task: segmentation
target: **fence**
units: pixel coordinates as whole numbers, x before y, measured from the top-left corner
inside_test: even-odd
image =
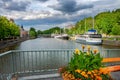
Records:
[[[69,62],[74,50],[37,50],[25,51],[11,50],[13,51],[9,51],[2,54],[0,54],[0,80],[4,80],[3,78],[12,74],[28,73],[33,72],[31,73],[45,71],[55,70],[62,66],[64,66],[68,65]],[[120,57],[120,49],[105,49],[101,51],[100,52],[103,57]]]

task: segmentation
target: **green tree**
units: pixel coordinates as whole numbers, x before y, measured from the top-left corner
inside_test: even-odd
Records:
[[[36,28],[31,27],[29,31],[29,34],[31,38],[36,38],[37,37],[37,33],[35,29]]]
[[[113,26],[115,27],[112,28],[112,34],[115,35],[120,35],[120,25],[117,24]]]
[[[19,26],[18,26],[13,22],[12,22],[5,17],[4,16],[0,16],[0,39],[3,39],[12,37],[16,37],[20,35],[20,31]]]

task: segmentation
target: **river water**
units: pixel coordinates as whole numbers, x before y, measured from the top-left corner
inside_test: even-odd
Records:
[[[81,44],[74,41],[68,40],[57,39],[51,38],[36,38],[38,39],[33,39],[25,41],[20,44],[16,47],[16,50],[32,50],[47,49],[75,49],[76,48],[81,49],[81,47],[83,44]],[[100,49],[98,50],[107,49],[120,49],[120,47],[109,46],[97,45],[90,45],[92,49],[95,48]],[[87,44],[84,44],[85,45],[87,46]]]
[[[80,46],[85,45],[87,49],[88,44],[87,46],[87,44],[83,44],[75,42],[75,41],[70,40],[66,40],[51,38],[36,38],[38,39],[33,39],[25,41],[20,44],[16,47],[16,50],[29,50],[27,51],[32,50],[39,50],[54,49],[52,50],[59,49],[76,49],[77,48],[81,50],[82,47]],[[116,57],[120,56],[120,47],[109,46],[101,45],[88,45],[90,46],[91,46],[91,50],[96,49],[98,49],[103,57]]]

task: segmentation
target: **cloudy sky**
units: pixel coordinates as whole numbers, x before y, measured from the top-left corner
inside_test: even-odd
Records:
[[[63,27],[68,25],[70,24],[74,24],[79,20],[85,18],[83,17],[93,16],[100,12],[105,11],[111,10],[110,11],[115,9],[120,8],[120,0],[0,0],[0,15],[5,16],[8,18],[12,18],[14,19],[16,24],[25,26],[24,27],[24,28],[29,30],[30,27],[33,27],[37,29],[38,30],[43,30],[48,29],[55,26]]]

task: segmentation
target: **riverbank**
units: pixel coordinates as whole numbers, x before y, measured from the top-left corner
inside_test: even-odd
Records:
[[[17,39],[13,39],[4,41],[0,41],[0,53],[2,53],[6,51],[14,49],[17,44],[19,44],[19,43],[29,39],[30,38],[19,38]]]
[[[102,44],[105,45],[115,46],[120,47],[120,41],[118,40],[103,40]]]

